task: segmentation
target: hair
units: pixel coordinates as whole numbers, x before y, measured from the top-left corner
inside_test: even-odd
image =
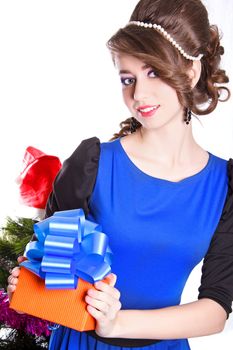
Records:
[[[224,55],[224,48],[220,44],[221,37],[217,25],[209,25],[208,13],[205,7],[200,0],[140,0],[136,6],[130,18],[130,21],[141,21],[146,23],[159,24],[164,28],[189,55],[196,56],[200,54],[204,55],[201,59],[201,75],[199,81],[193,89],[191,86],[191,81],[187,73],[191,67],[193,62],[183,57],[173,45],[157,31],[153,29],[139,27],[136,25],[129,25],[120,29],[108,40],[107,45],[112,55],[114,62],[114,57],[117,53],[130,55],[139,59],[154,68],[163,81],[176,90],[179,102],[185,109],[189,108],[194,115],[206,115],[214,111],[219,101],[227,101],[230,97],[230,89],[219,84],[229,83],[229,79],[224,69],[220,69],[221,54]],[[130,134],[131,117],[120,123],[121,130],[112,137],[111,140]],[[141,123],[133,118],[137,128],[141,128]],[[221,100],[221,96],[224,91],[226,94],[226,98]]]

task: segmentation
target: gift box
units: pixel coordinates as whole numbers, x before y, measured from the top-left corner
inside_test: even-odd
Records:
[[[34,230],[38,240],[27,245],[26,254],[28,260],[23,262],[20,273],[16,290],[13,295],[10,305],[11,308],[79,331],[95,330],[95,320],[86,310],[87,305],[84,299],[88,289],[94,288],[93,283],[99,280],[109,283],[106,277],[111,271],[112,252],[108,244],[108,239],[107,235],[103,233],[100,225],[85,219],[84,213],[82,209],[59,212],[55,212],[53,216],[34,225]]]
[[[78,284],[76,289],[64,290],[51,290],[46,288],[43,280],[22,266],[16,291],[13,296],[10,306],[13,309],[27,313],[31,315],[81,331],[91,330],[95,329],[95,319],[86,311],[86,304],[84,300],[87,290],[93,286],[93,285],[79,278]]]

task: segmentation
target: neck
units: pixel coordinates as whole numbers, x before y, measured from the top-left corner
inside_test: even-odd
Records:
[[[161,163],[172,166],[181,165],[190,162],[195,154],[200,151],[200,147],[194,139],[192,131],[192,124],[187,125],[183,122],[172,126],[166,127],[164,126],[160,128],[150,129],[150,130],[143,127],[137,130],[135,137],[137,137],[137,141],[139,142],[142,152],[147,155],[148,158],[153,159]]]

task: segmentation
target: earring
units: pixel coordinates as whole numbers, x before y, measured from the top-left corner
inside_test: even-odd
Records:
[[[185,121],[187,125],[188,125],[191,119],[192,113],[190,109],[188,107],[186,110],[185,117],[184,121]]]
[[[131,134],[135,132],[137,128],[137,124],[135,118],[133,117],[131,117],[130,124],[130,130]]]

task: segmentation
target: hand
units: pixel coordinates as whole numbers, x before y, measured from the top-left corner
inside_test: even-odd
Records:
[[[102,337],[111,337],[112,334],[117,322],[117,314],[121,308],[120,297],[120,293],[114,286],[116,282],[117,276],[112,273],[105,278],[109,279],[109,284],[105,283],[101,281],[95,283],[94,285],[97,290],[89,289],[85,298],[85,300],[88,304],[87,309],[90,314],[96,319],[96,328],[95,330],[96,334]]]
[[[8,284],[7,291],[9,299],[9,301],[11,301],[13,292],[16,290],[17,282],[18,284],[18,279],[20,272],[20,267],[16,267],[12,269],[10,273],[11,273],[9,277],[8,278]],[[18,262],[19,263],[20,263],[25,260],[25,257],[21,256],[19,256],[17,260]]]

